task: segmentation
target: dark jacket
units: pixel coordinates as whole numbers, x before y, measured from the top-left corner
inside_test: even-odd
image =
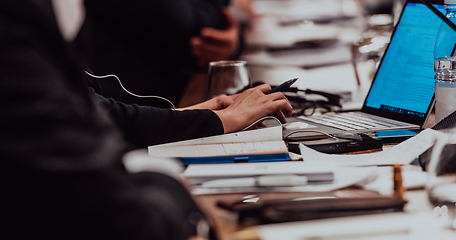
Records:
[[[95,101],[105,109],[130,142],[135,144],[138,148],[144,148],[151,145],[203,137],[220,134],[224,132],[223,126],[219,118],[213,111],[207,110],[197,110],[175,111],[168,109],[157,108],[148,106],[140,106],[136,104],[125,104],[110,98],[105,98],[97,88],[91,88]]]
[[[182,185],[174,179],[158,173],[128,174],[121,163],[121,156],[132,147],[122,138],[122,134],[112,119],[100,105],[94,103],[93,94],[88,91],[81,64],[77,55],[63,39],[56,24],[50,2],[45,0],[0,0],[0,101],[1,122],[0,141],[0,213],[0,239],[186,239],[195,233],[194,225],[189,224],[188,217],[199,211],[197,206]],[[179,114],[190,116],[186,121],[202,118],[204,114],[169,113],[160,111],[153,112],[161,115],[151,125],[162,123],[168,118],[174,128],[182,120],[172,119]],[[117,114],[123,115],[124,122],[132,124],[143,121],[138,118],[131,120],[133,114],[143,115],[139,107],[115,106]],[[110,100],[100,99],[104,106],[108,106]]]

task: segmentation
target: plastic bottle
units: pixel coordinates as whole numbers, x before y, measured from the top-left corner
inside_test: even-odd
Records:
[[[435,105],[436,123],[451,113],[456,110],[456,32],[449,25],[444,22],[442,22],[436,37],[434,53],[435,88],[436,101]],[[444,0],[445,6],[446,16],[451,22],[456,23],[456,0]]]

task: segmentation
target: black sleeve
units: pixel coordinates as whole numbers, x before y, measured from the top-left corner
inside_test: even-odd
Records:
[[[140,147],[146,147],[152,145],[215,135],[224,133],[222,122],[216,114],[210,110],[197,110],[175,111],[168,109],[164,109],[147,106],[141,106],[134,104],[124,104],[111,98],[106,98],[98,94],[90,88],[93,93],[96,102],[102,105],[108,112],[112,118],[122,131],[128,140]]]
[[[0,234],[2,239],[151,239],[163,240],[168,239],[184,240],[195,233],[195,228],[188,224],[188,219],[198,208],[182,185],[170,177],[155,173],[128,174],[122,166],[120,157],[129,148],[107,114],[93,103],[82,75],[82,68],[59,33],[46,0],[0,0],[0,100],[1,124],[3,128],[0,132],[0,213]]]

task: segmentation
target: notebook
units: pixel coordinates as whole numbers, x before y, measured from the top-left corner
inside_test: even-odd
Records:
[[[434,65],[433,61],[434,44],[437,32],[442,21],[428,8],[417,0],[408,0],[404,8],[398,23],[393,31],[391,41],[383,56],[361,110],[338,113],[333,112],[317,116],[289,118],[289,122],[306,122],[306,126],[299,129],[284,129],[284,135],[291,139],[301,139],[312,138],[326,134],[356,133],[403,129],[418,129],[423,128],[429,116],[434,104]],[[444,5],[434,5],[438,9],[444,13]]]
[[[170,157],[179,159],[184,165],[197,164],[228,163],[260,162],[281,161],[291,161],[286,144],[282,139],[282,129],[279,125],[275,127],[262,128],[251,130],[194,139],[157,145],[147,147],[150,156],[159,157]]]

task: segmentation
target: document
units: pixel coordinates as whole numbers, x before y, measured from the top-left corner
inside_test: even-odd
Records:
[[[246,142],[242,143],[231,143],[209,144],[192,145],[172,146],[157,146],[149,147],[149,154],[153,156],[160,157],[205,157],[226,156],[230,155],[253,154],[263,154],[284,153],[288,151],[284,141],[281,140],[277,141]]]
[[[242,240],[260,239],[265,240],[287,239],[290,240],[313,240],[317,239],[322,240],[370,239],[374,240],[408,239],[412,240],[421,239],[455,239],[454,231],[448,229],[430,213],[395,213],[373,214],[362,216],[333,218],[309,221],[299,221],[286,223],[270,224],[246,228],[236,234],[235,239]]]
[[[328,164],[308,163],[300,161],[298,162],[278,162],[256,163],[242,163],[220,164],[189,165],[184,172],[184,176],[188,179],[191,184],[200,184],[207,181],[218,179],[240,178],[247,177],[257,176],[290,175],[307,176],[309,182],[326,182],[334,180],[334,171],[336,166],[326,165]]]
[[[220,135],[196,139],[177,142],[158,145],[148,147],[148,154],[155,157],[167,157],[180,158],[185,164],[200,163],[231,162],[268,161],[274,161],[291,160],[288,154],[288,149],[285,143],[282,139],[282,126],[276,126],[252,130]]]
[[[256,142],[267,141],[273,141],[282,140],[282,126],[275,126],[273,127],[261,128],[253,130],[236,132],[234,133],[218,135],[214,136],[175,142],[157,145],[149,146],[149,152],[150,152],[163,147],[194,145],[212,144],[231,143]]]
[[[269,163],[243,163],[221,164],[199,165],[190,165],[185,171],[183,175],[192,186],[191,191],[193,195],[253,192],[327,192],[351,186],[357,184],[363,185],[374,181],[377,177],[377,167],[337,167],[334,165],[323,163],[285,162]],[[234,182],[233,179],[251,177],[253,176],[306,176],[307,180],[307,184],[297,184],[293,186],[243,186]],[[225,186],[219,187],[207,186],[203,183],[226,179]],[[263,169],[266,164],[269,168]],[[232,186],[228,186],[228,184],[234,184]],[[320,181],[325,179],[328,181]]]

